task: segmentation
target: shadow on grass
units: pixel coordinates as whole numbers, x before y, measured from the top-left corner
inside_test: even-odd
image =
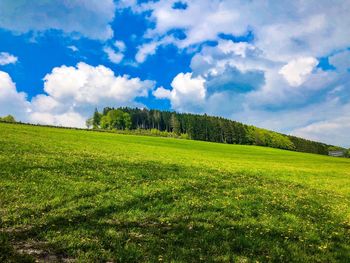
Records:
[[[30,263],[35,262],[34,258],[30,256],[25,254],[21,254],[16,251],[10,243],[6,234],[0,232],[0,262],[7,263]]]

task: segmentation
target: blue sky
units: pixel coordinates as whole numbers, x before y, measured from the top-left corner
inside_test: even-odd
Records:
[[[159,1],[107,0],[61,1],[31,0],[3,0],[0,4],[0,115],[13,114],[19,120],[27,122],[82,127],[96,106],[100,109],[107,106],[133,106],[217,115],[266,128],[315,140],[350,147],[350,36],[347,32],[350,25],[350,1],[344,1],[246,1],[224,0]]]

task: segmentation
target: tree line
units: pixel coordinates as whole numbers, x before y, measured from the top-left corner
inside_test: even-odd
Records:
[[[0,122],[16,123],[14,122],[16,122],[15,118],[11,115],[6,115],[8,116],[0,117]]]
[[[92,117],[86,123],[88,128],[98,129],[137,130],[139,129],[157,131],[196,140],[233,144],[256,145],[303,152],[322,154],[327,155],[331,146],[323,143],[312,141],[267,130],[244,124],[220,117],[209,116],[205,114],[203,115],[165,111],[124,107],[116,108],[105,107],[101,113],[96,109]]]

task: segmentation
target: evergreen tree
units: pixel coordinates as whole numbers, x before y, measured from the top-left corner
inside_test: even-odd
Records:
[[[175,113],[174,112],[171,116],[170,123],[171,131],[178,135],[180,135],[180,123],[177,118]]]
[[[95,110],[92,120],[92,125],[94,129],[97,129],[100,125],[101,118],[101,114],[98,111],[96,107]]]

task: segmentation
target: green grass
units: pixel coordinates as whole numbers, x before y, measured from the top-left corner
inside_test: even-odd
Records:
[[[9,262],[30,261],[26,256],[21,257],[20,252],[33,254],[35,258],[56,261],[74,259],[80,262],[238,262],[349,262],[350,254],[350,160],[260,147],[231,145],[165,138],[135,136],[0,123],[0,247],[0,260]]]

